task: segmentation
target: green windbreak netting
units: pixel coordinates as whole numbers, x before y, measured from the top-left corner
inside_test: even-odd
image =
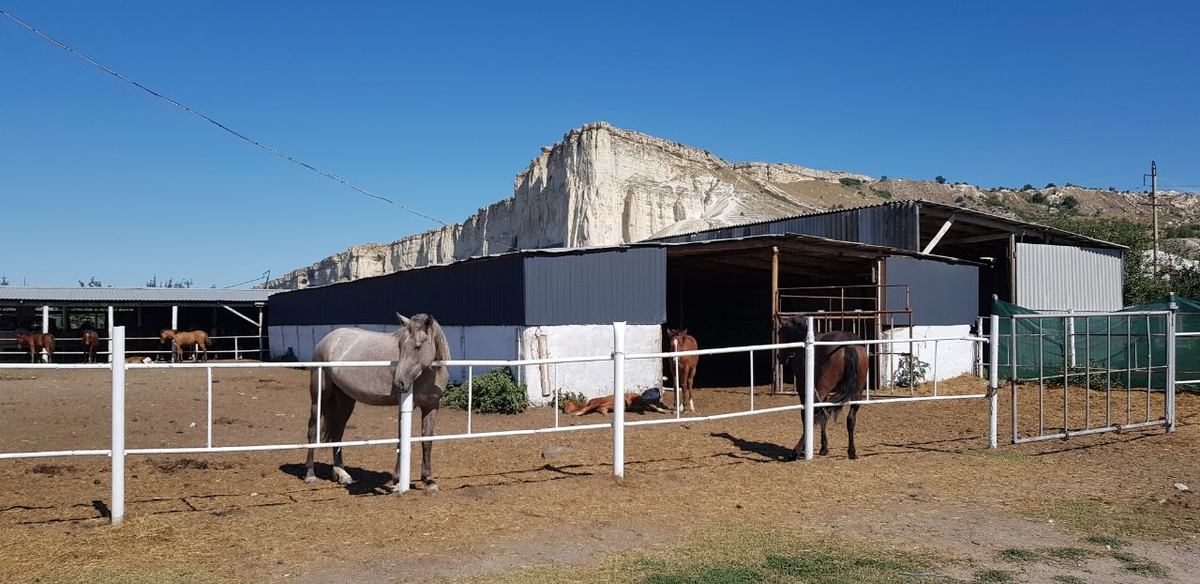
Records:
[[[1124,315],[1130,313],[1168,310],[1172,301],[1178,307],[1177,332],[1200,332],[1200,302],[1172,295],[1154,302],[1126,308],[1119,312],[1103,316],[1072,316],[1061,314],[1045,314],[1032,318],[1012,318],[1016,315],[1040,314],[1033,310],[997,300],[993,300],[993,314],[1000,316],[999,375],[1010,379],[1014,374],[1013,359],[1016,359],[1015,375],[1020,379],[1060,379],[1067,373],[1070,385],[1089,384],[1094,387],[1145,387],[1164,388],[1165,382],[1166,342],[1165,334],[1166,319],[1165,315]],[[1176,337],[1176,381],[1200,379],[1200,337]]]

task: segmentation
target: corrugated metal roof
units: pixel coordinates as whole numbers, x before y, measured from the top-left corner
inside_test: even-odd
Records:
[[[1051,227],[972,209],[918,199],[895,201],[846,209],[842,209],[785,217],[661,237],[649,241],[697,241],[700,235],[708,235],[714,238],[722,238],[744,236],[770,232],[770,225],[785,223],[794,224],[799,220],[854,214],[859,213],[863,210],[886,208],[902,208],[916,206],[976,217],[1007,225],[1013,228],[1046,233],[1077,244],[1116,249],[1126,249],[1124,246]],[[886,222],[868,228],[881,230],[890,228]]]
[[[257,289],[166,288],[69,287],[44,287],[0,286],[0,301],[67,302],[92,302],[97,303],[116,302],[203,303],[236,303],[265,302],[269,296],[281,290]]]

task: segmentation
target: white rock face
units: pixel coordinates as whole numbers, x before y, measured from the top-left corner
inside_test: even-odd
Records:
[[[514,181],[513,196],[484,208],[461,223],[410,236],[389,244],[362,244],[267,283],[269,288],[294,288],[325,285],[427,265],[442,264],[471,257],[521,249],[615,245],[666,235],[798,214],[819,210],[780,190],[780,186],[807,181],[836,181],[842,177],[870,181],[866,175],[809,169],[787,164],[729,163],[703,150],[603,124],[598,122],[566,133],[562,141],[544,149]]]

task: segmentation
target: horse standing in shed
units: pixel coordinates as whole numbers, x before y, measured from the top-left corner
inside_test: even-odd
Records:
[[[165,344],[174,341],[174,356],[176,362],[181,362],[184,347],[194,347],[201,351],[203,356],[203,361],[207,362],[207,350],[209,343],[209,337],[206,332],[200,330],[192,331],[183,331],[177,332],[171,329],[163,329],[160,334],[160,343]]]
[[[680,389],[679,409],[682,411],[685,404],[690,411],[695,412],[695,407],[692,392],[694,379],[699,359],[698,355],[679,356],[672,359],[673,369],[678,372],[677,383]],[[697,340],[689,334],[686,328],[681,330],[667,329],[670,352],[689,351],[699,350]]]
[[[95,363],[95,358],[100,341],[98,333],[93,329],[88,328],[82,331],[81,340],[85,356],[85,363]]]
[[[869,355],[865,345],[816,345],[815,350],[814,393],[816,401],[841,404],[845,402],[861,399],[865,390],[869,366]],[[779,337],[781,343],[802,342],[806,340],[807,328],[804,318],[798,315],[781,321]],[[802,404],[804,400],[803,382],[805,371],[805,358],[796,349],[780,351],[779,358],[782,363],[792,356],[792,368]],[[820,425],[821,431],[820,455],[828,455],[828,442],[826,430],[827,419],[831,415],[836,419],[842,408],[839,404],[830,415],[825,408],[817,408],[814,412],[814,423]],[[857,459],[854,438],[856,418],[859,405],[851,404],[846,420],[849,443],[848,459]],[[843,331],[829,331],[815,336],[815,341],[828,342],[850,342],[863,340],[856,335]],[[803,458],[803,434],[795,447],[796,459]]]
[[[421,409],[421,436],[433,436],[437,411],[449,380],[447,369],[432,362],[450,359],[449,345],[441,327],[431,315],[421,314],[408,318],[396,313],[402,327],[393,333],[382,333],[353,328],[339,328],[324,337],[314,349],[313,361],[398,361],[397,367],[326,367],[313,369],[310,375],[310,397],[312,401],[308,431],[309,444],[317,440],[318,403],[320,405],[321,437],[323,441],[340,442],[356,402],[381,406],[398,406],[404,392],[413,391],[413,406]],[[440,490],[432,477],[431,464],[432,442],[422,442],[422,462],[421,479],[427,493]],[[344,468],[341,448],[336,446],[333,450],[333,478],[343,485],[353,484],[353,479]],[[304,482],[315,482],[314,466],[315,449],[308,449]],[[408,486],[399,484],[402,459],[398,452],[393,491],[399,492]],[[323,388],[317,371],[323,371]]]
[[[28,347],[30,355],[31,363],[36,363],[36,356],[40,351],[45,350],[48,362],[53,362],[53,357],[55,349],[55,336],[49,333],[17,333],[17,345],[19,350]]]

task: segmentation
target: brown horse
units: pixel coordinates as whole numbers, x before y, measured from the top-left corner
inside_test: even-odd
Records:
[[[869,365],[869,356],[865,345],[816,345],[815,350],[814,392],[816,401],[841,404],[845,402],[861,399],[865,390]],[[807,327],[803,317],[797,315],[782,321],[779,336],[781,343],[801,342],[806,340]],[[788,357],[792,357],[792,368],[796,381],[797,391],[804,402],[803,385],[805,361],[803,355],[792,349],[780,351],[780,361],[784,362]],[[819,424],[821,429],[821,445],[819,454],[828,455],[828,444],[826,425],[829,415],[824,407],[814,410],[814,423]],[[854,431],[859,404],[852,404],[846,420],[849,441],[848,458],[857,459],[854,441]],[[856,335],[842,331],[831,331],[814,336],[816,341],[831,342],[862,341]],[[803,456],[803,434],[795,449],[797,460]],[[835,420],[841,409],[839,405],[832,414]]]
[[[95,357],[100,341],[98,333],[93,329],[84,329],[82,333],[81,341],[83,346],[85,357],[85,362],[90,363],[95,363]]]
[[[163,329],[160,334],[160,343],[165,344],[171,341],[174,341],[174,359],[177,363],[183,360],[182,355],[184,347],[191,346],[197,347],[203,354],[203,361],[207,362],[207,347],[209,343],[209,338],[206,332],[200,330],[192,331],[183,331],[177,332],[170,329]]]
[[[55,348],[55,337],[49,333],[18,333],[17,338],[18,350],[27,347],[30,353],[31,363],[36,362],[36,355],[42,350],[46,350],[48,362],[52,362]]]
[[[696,411],[692,394],[693,382],[699,359],[699,355],[688,355],[673,358],[673,363],[677,368],[679,377],[677,381],[681,394],[679,404],[680,411],[686,405],[690,411]],[[678,330],[667,329],[670,352],[689,351],[698,350],[698,344],[695,338],[687,333],[687,329]]]

